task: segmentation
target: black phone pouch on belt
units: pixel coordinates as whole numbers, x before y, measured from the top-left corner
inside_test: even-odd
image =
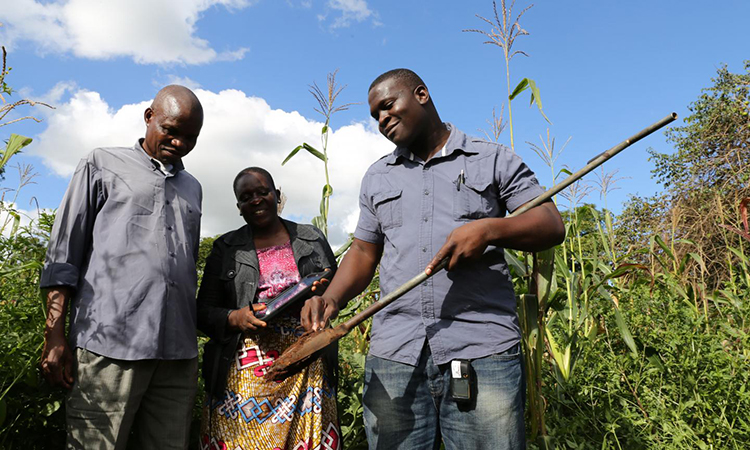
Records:
[[[473,379],[470,361],[468,360],[457,359],[450,362],[451,379],[450,380],[450,389],[451,397],[457,402],[467,402],[471,401]]]

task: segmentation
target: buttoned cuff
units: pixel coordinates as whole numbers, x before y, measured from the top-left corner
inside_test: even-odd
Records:
[[[47,288],[57,286],[68,286],[76,289],[79,281],[79,269],[74,265],[67,263],[46,263],[41,275],[40,284],[40,288]]]

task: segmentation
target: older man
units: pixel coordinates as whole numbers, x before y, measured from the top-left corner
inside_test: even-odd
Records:
[[[41,366],[43,374],[51,384],[69,389],[66,405],[68,428],[68,448],[92,448],[187,449],[190,420],[197,384],[196,310],[196,261],[198,253],[202,194],[200,183],[183,168],[182,159],[194,148],[203,122],[203,109],[195,94],[185,87],[173,85],[160,90],[144,115],[147,133],[131,147],[97,148],[80,161],[56,215],[40,285],[47,290],[48,312]],[[70,309],[70,332],[66,340],[65,327],[68,305]]]
[[[532,252],[554,246],[564,239],[564,225],[553,203],[544,204],[514,218],[503,217],[544,192],[530,170],[509,148],[468,136],[441,120],[423,80],[407,68],[383,73],[370,85],[368,100],[372,117],[378,121],[380,132],[398,147],[370,167],[362,181],[359,219],[353,243],[325,294],[307,301],[303,314],[305,327],[318,329],[353,297],[367,287],[379,261],[381,294],[388,294],[426,267],[429,272],[442,258],[449,258],[448,273],[439,273],[374,316],[370,347],[365,369],[364,416],[370,449],[435,449],[442,439],[447,449],[524,449],[524,390],[520,337],[513,287],[503,255],[503,246]]]

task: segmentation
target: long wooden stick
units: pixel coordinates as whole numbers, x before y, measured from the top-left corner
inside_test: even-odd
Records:
[[[369,306],[346,321],[331,329],[322,330],[305,336],[296,343],[289,347],[273,365],[270,376],[282,373],[291,365],[296,363],[344,336],[352,329],[384,308],[438,272],[445,268],[448,262],[447,257],[432,269],[431,274],[422,272],[379,300]],[[513,217],[521,214],[532,208],[540,205],[620,152],[631,145],[677,119],[677,113],[672,113],[667,116],[592,159],[585,166],[530,202],[517,209],[506,217]]]
[[[659,121],[642,130],[619,144],[600,154],[591,160],[582,168],[561,182],[507,216],[509,218],[519,215],[547,201],[567,187],[634,143],[677,119],[677,113],[672,113]],[[338,326],[344,328],[347,332],[388,305],[447,266],[448,260],[444,259],[433,269],[430,275],[422,272],[379,300]]]

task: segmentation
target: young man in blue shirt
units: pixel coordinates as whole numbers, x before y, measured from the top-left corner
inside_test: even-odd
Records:
[[[303,310],[303,324],[309,329],[319,329],[351,299],[367,287],[379,262],[381,295],[386,295],[424,269],[430,271],[441,259],[449,258],[448,271],[438,273],[374,316],[365,373],[364,414],[369,446],[374,449],[439,449],[441,438],[447,449],[524,449],[524,383],[515,297],[503,247],[535,252],[557,245],[564,239],[564,226],[554,203],[548,202],[511,219],[504,216],[543,193],[532,171],[508,147],[470,137],[441,120],[423,81],[409,69],[396,69],[380,75],[370,86],[368,100],[372,117],[378,121],[380,132],[398,147],[370,167],[361,183],[359,220],[352,245],[325,294],[308,301]],[[470,400],[463,401],[450,393],[452,372],[468,361],[471,366]]]

